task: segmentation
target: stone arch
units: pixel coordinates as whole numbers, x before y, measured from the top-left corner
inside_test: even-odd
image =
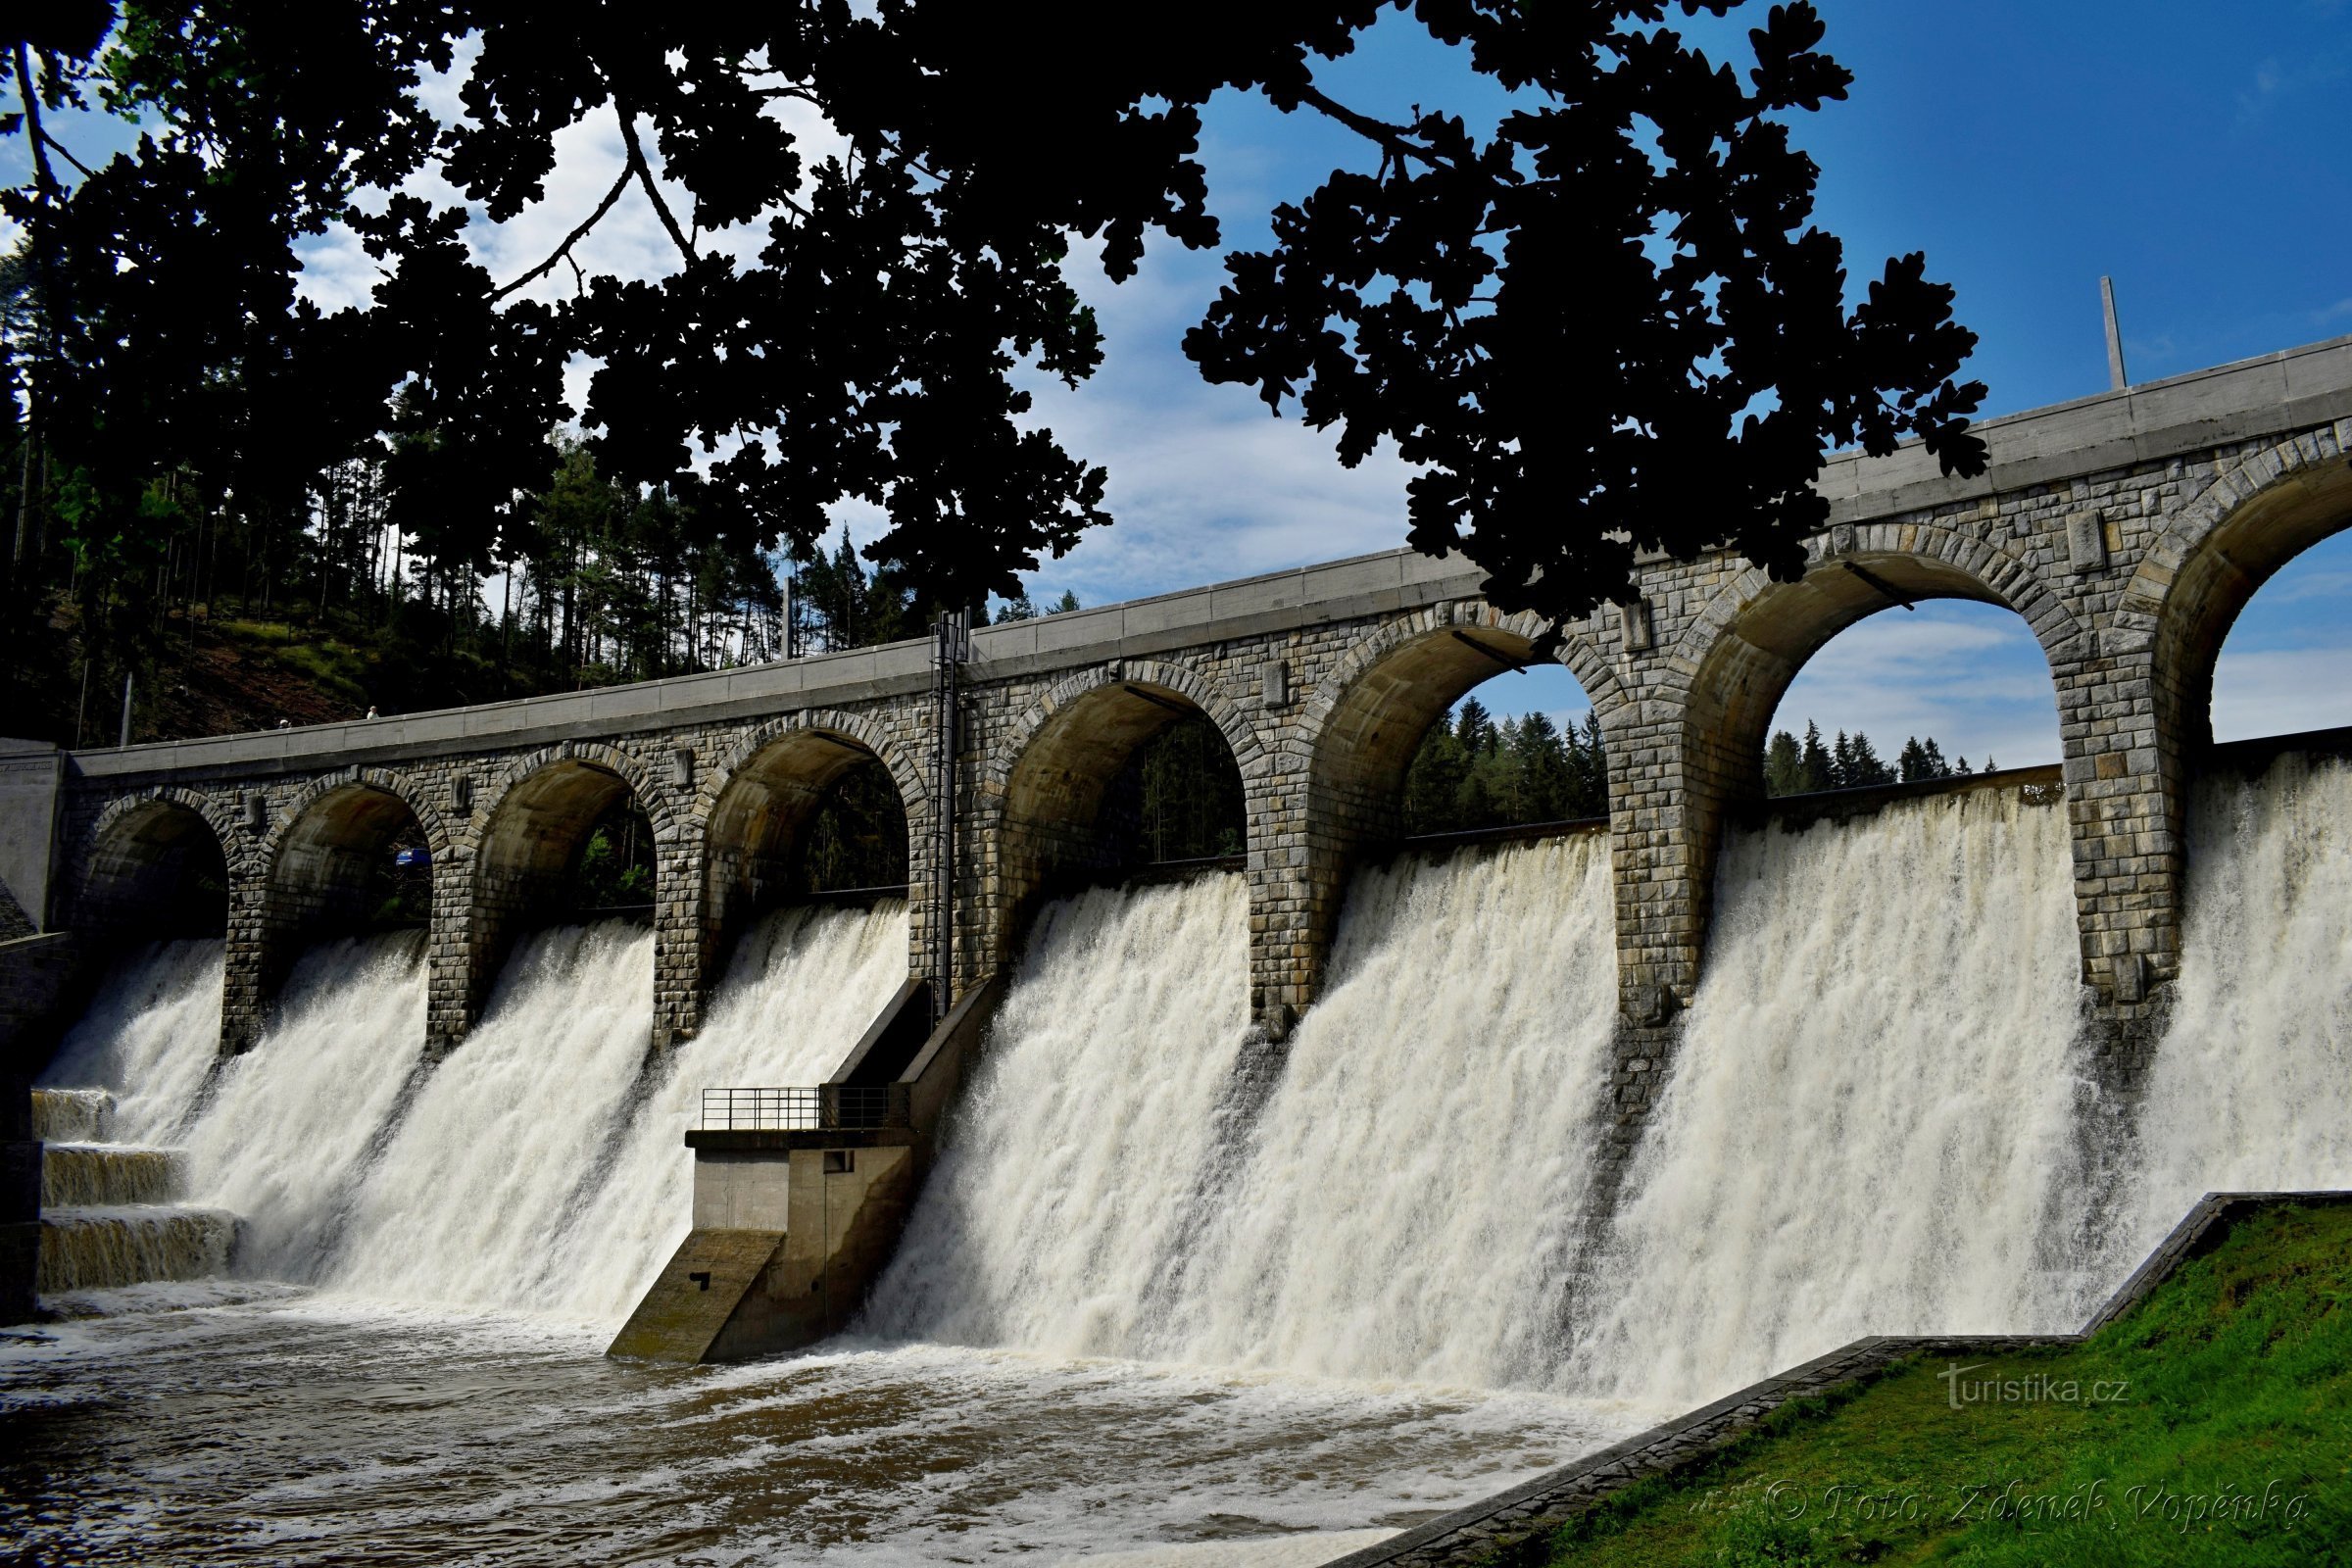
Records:
[[[2251,454],[2222,473],[2172,518],[2135,569],[2114,615],[2118,653],[2135,647],[2152,653],[2158,747],[2171,765],[2210,744],[2212,684],[2216,662],[2230,632],[2256,592],[2297,555],[2352,524],[2352,466],[2328,432],[2309,433]]]
[[[1157,688],[1195,707],[1221,731],[1246,780],[1266,767],[1268,752],[1256,728],[1222,687],[1184,665],[1150,660],[1130,660],[1079,670],[1061,678],[1021,711],[989,747],[980,781],[980,810],[1001,809],[1012,775],[1027,758],[1040,733],[1074,703],[1106,688],[1130,685]]]
[[[1465,693],[1511,664],[1528,662],[1547,622],[1532,611],[1509,614],[1481,600],[1448,601],[1380,624],[1348,649],[1302,707],[1298,729],[1307,755],[1317,828],[1343,850],[1395,834],[1404,771],[1427,729]],[[1626,698],[1616,674],[1593,642],[1588,622],[1564,626],[1558,662],[1575,675],[1606,728]]]
[[[695,936],[697,971],[708,980],[730,939],[777,897],[796,863],[804,831],[835,783],[862,763],[880,763],[896,789],[907,833],[909,884],[931,803],[921,772],[891,731],[866,715],[830,709],[793,714],[756,726],[733,742],[701,777],[690,812],[691,836],[700,851],[700,915]]]
[[[417,781],[388,768],[350,767],[313,779],[273,812],[256,851],[257,870],[245,885],[245,902],[228,939],[221,1028],[222,1049],[245,1051],[260,1038],[289,972],[307,946],[364,930],[371,923],[382,889],[373,874],[404,830],[416,831],[431,854],[434,921],[446,921],[453,835]]]
[[[1248,848],[1256,849],[1254,795],[1273,765],[1271,753],[1254,725],[1217,682],[1184,665],[1153,660],[1128,660],[1072,672],[1052,685],[992,740],[981,765],[973,816],[983,864],[982,967],[1007,959],[1031,906],[1054,876],[1113,863],[1112,842],[1101,819],[1105,792],[1136,750],[1187,713],[1198,713],[1223,738],[1242,780]]]
[[[1960,598],[2004,607],[2024,617],[2053,669],[2052,706],[2059,702],[2056,671],[2085,652],[2077,618],[2023,554],[1935,521],[1862,525],[1833,551],[1818,546],[1805,576],[1794,582],[1777,582],[1761,568],[1745,568],[1724,585],[1662,653],[1650,697],[1661,719],[1643,727],[1669,772],[1659,808],[1680,807],[1675,820],[1649,810],[1618,835],[1617,916],[1621,934],[1621,979],[1632,1014],[1645,1018],[1690,1000],[1710,916],[1716,858],[1728,813],[1762,797],[1762,751],[1769,722],[1796,672],[1832,638],[1870,615],[1892,608],[1890,593],[1906,600]]]
[[[466,969],[467,1017],[477,1014],[522,924],[546,907],[545,901],[568,871],[574,853],[597,819],[625,795],[645,811],[652,828],[657,861],[673,857],[683,833],[682,814],[670,793],[657,785],[644,765],[627,751],[604,743],[566,742],[518,759],[477,808],[470,824],[471,902]]]
[[[1353,860],[1368,847],[1392,842],[1401,833],[1405,774],[1426,733],[1465,693],[1515,663],[1529,662],[1547,622],[1536,612],[1506,612],[1480,598],[1442,602],[1375,624],[1346,650],[1301,706],[1297,732],[1305,808],[1287,824],[1304,847],[1304,864],[1266,873],[1282,884],[1266,921],[1282,928],[1253,952],[1253,1012],[1275,1034],[1286,1033],[1292,1016],[1318,994]],[[1576,676],[1611,740],[1627,693],[1594,643],[1589,621],[1563,625],[1558,661]]]
[[[710,816],[719,797],[754,759],[779,741],[806,732],[837,736],[854,743],[886,766],[912,817],[919,805],[927,810],[929,791],[921,770],[890,730],[867,715],[836,710],[814,710],[764,722],[742,734],[701,773],[689,813],[696,830],[707,833]]]
[[[1763,733],[1788,687],[1807,661],[1836,636],[1868,616],[1893,608],[1886,589],[1911,600],[1961,598],[2010,609],[2026,621],[2053,669],[2081,656],[2080,625],[2061,598],[2044,583],[2026,556],[1933,522],[1860,528],[1853,549],[1818,555],[1801,580],[1779,583],[1760,567],[1747,568],[1717,592],[1667,651],[1657,689],[1679,699],[1685,750],[1705,758],[1715,787],[1733,798],[1759,792]]]
[[[81,838],[75,860],[73,920],[75,926],[174,935],[220,935],[226,930],[236,873],[249,858],[223,803],[205,793],[168,785],[114,799],[99,812]]]
[[[623,748],[598,741],[566,741],[518,757],[501,772],[492,788],[476,793],[475,803],[464,828],[477,857],[489,825],[517,789],[553,764],[576,763],[616,776],[626,785],[651,821],[657,841],[667,842],[678,838],[684,830],[684,814],[669,789],[661,783],[642,760]]]
[[[396,770],[356,766],[313,779],[273,813],[260,850],[266,863],[274,864],[297,824],[320,802],[347,790],[369,790],[394,798],[415,817],[431,853],[438,858],[451,853],[456,842],[442,813],[433,804],[431,794],[416,780]]]
[[[389,769],[352,767],[310,781],[276,813],[260,849],[263,870],[250,963],[257,1011],[268,1008],[303,946],[367,928],[372,915],[372,872],[404,828],[412,824],[432,858],[432,882],[441,883],[452,849],[452,835],[417,781]]]

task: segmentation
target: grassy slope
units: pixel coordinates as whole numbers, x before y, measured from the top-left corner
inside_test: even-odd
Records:
[[[1964,1381],[2043,1379],[2055,1391],[2072,1382],[2078,1398],[1953,1404],[1946,1360],[1912,1360],[1858,1389],[1779,1410],[1766,1426],[1692,1473],[1640,1484],[1563,1530],[1508,1550],[1498,1562],[1623,1568],[1690,1564],[1963,1563],[2033,1568],[2143,1563],[2315,1564],[2352,1561],[2352,1207],[2275,1210],[2237,1228],[2221,1249],[2186,1267],[2131,1314],[2081,1347],[2002,1355],[1963,1375]]]

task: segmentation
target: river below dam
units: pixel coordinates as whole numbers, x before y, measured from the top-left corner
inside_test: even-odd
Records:
[[[2070,1329],[2207,1187],[2352,1186],[2352,959],[2339,911],[2352,905],[2352,769],[2293,760],[2200,794],[2180,1001],[2126,1147],[2086,1152],[2083,1128],[2110,1127],[2080,1053],[2067,820],[2053,790],[1995,786],[1894,804],[1854,821],[1736,833],[1722,858],[1707,972],[1603,1240],[1580,1236],[1609,1068],[1614,958],[1606,837],[1585,833],[1367,866],[1350,888],[1323,995],[1269,1076],[1247,1031],[1246,891],[1236,875],[1079,894],[1044,910],[902,1244],[852,1332],[801,1356],[718,1369],[609,1361],[604,1346],[688,1227],[691,1158],[680,1143],[702,1086],[821,1080],[905,974],[905,907],[784,910],[740,942],[698,1039],[647,1061],[652,935],[623,923],[545,929],[519,943],[472,1037],[437,1067],[423,1063],[420,944],[400,933],[318,946],[295,969],[277,1022],[250,1054],[216,1065],[220,945],[169,943],[125,958],[44,1076],[53,1137],[137,1181],[181,1281],[108,1287],[127,1208],[65,1211],[50,1323],[0,1342],[0,1536],[43,1559],[96,1562],[1315,1563],[1515,1482],[1862,1335]]]

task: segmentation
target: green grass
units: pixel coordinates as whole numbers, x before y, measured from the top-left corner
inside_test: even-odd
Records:
[[[1957,1378],[1944,1358],[1912,1358],[1862,1386],[1780,1408],[1762,1427],[1697,1469],[1633,1486],[1566,1527],[1504,1551],[1497,1564],[1627,1568],[1684,1565],[1968,1564],[2042,1568],[2156,1563],[2295,1566],[2352,1561],[2352,1207],[2273,1210],[2239,1226],[2218,1250],[2189,1264],[2133,1311],[2080,1347],[1969,1358]],[[1965,1384],[2028,1385],[1959,1401]]]

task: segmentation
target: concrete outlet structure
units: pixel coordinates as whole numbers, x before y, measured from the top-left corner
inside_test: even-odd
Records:
[[[976,631],[961,680],[952,771],[942,774],[928,644],[913,643],[462,710],[70,755],[29,748],[0,753],[0,879],[30,925],[104,946],[128,933],[212,928],[227,938],[222,1047],[241,1050],[265,1027],[294,947],[353,919],[363,870],[398,831],[432,853],[428,1043],[442,1053],[464,1041],[513,942],[596,818],[624,796],[644,811],[656,843],[654,1043],[691,1036],[731,933],[770,896],[813,804],[842,769],[872,760],[894,781],[909,827],[910,976],[959,999],[1006,964],[1040,891],[1111,856],[1104,791],[1137,746],[1182,715],[1199,714],[1229,746],[1246,797],[1250,1009],[1273,1041],[1314,1001],[1351,866],[1396,835],[1402,773],[1425,727],[1473,685],[1528,656],[1541,626],[1486,603],[1475,568],[1399,551]],[[1895,599],[1965,598],[2009,607],[2026,620],[2049,662],[2059,710],[2078,899],[2081,974],[2094,1015],[2128,1042],[2179,967],[2187,768],[2206,743],[2213,663],[2232,621],[2263,580],[2299,551],[2352,519],[2352,338],[1986,422],[1992,467],[1979,480],[1946,480],[1923,451],[1833,460],[1821,482],[1833,508],[1800,582],[1775,582],[1732,554],[1642,564],[1635,601],[1567,626],[1560,655],[1593,702],[1606,745],[1623,1037],[1611,1120],[1638,1127],[1703,966],[1715,862],[1728,819],[1760,798],[1764,729],[1793,675],[1827,640]],[[954,812],[956,861],[943,881],[930,863],[937,813]]]

